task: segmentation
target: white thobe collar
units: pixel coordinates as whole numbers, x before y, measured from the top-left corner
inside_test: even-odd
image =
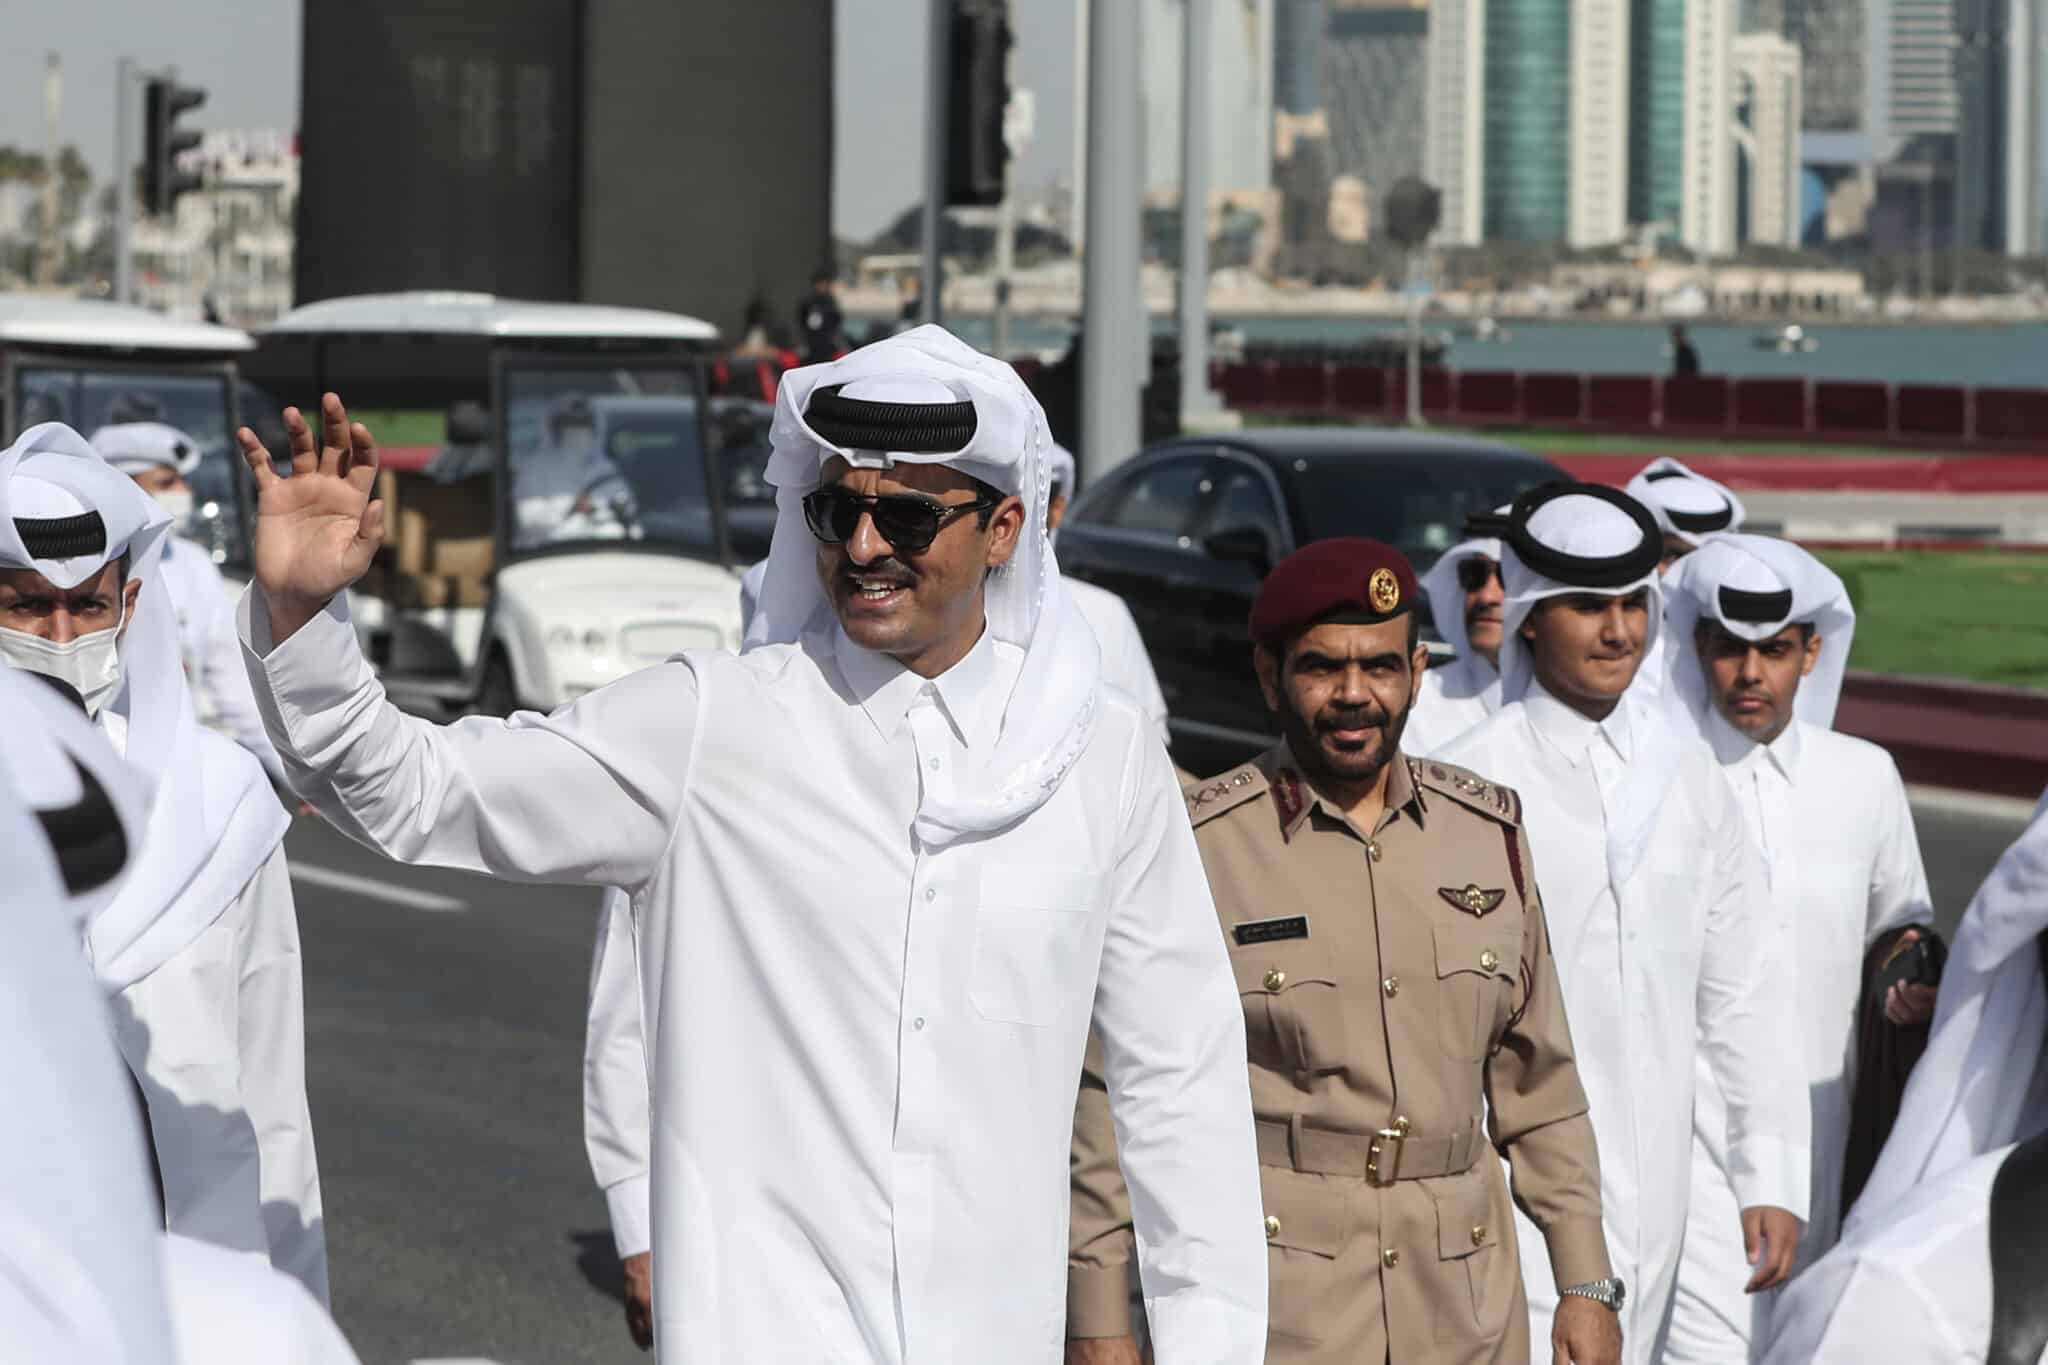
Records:
[[[884,739],[894,740],[905,727],[910,709],[928,685],[959,741],[970,750],[985,749],[994,743],[1003,710],[996,695],[998,673],[995,637],[986,627],[966,656],[936,678],[924,679],[887,655],[858,646],[837,626],[833,627],[835,661],[858,702]]]
[[[1767,765],[1774,768],[1788,782],[1794,781],[1803,745],[1801,734],[1803,723],[1795,717],[1774,740],[1767,744],[1760,744],[1738,730],[1723,717],[1718,710],[1710,707],[1704,729],[1706,737],[1719,761],[1729,768],[1743,768]]]
[[[1616,706],[1604,720],[1594,721],[1556,698],[1538,681],[1532,680],[1523,700],[1526,713],[1535,732],[1574,767],[1578,766],[1595,738],[1604,736],[1615,753],[1626,763],[1633,757],[1633,747],[1626,701]]]

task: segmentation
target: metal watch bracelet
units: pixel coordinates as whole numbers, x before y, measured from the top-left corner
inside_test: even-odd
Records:
[[[1626,1294],[1624,1282],[1619,1277],[1611,1277],[1561,1289],[1560,1294],[1590,1299],[1618,1313],[1622,1310]]]

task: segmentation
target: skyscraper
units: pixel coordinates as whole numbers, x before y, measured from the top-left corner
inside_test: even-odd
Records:
[[[1213,0],[1211,6],[1210,185],[1212,192],[1262,190],[1272,184],[1274,80],[1274,0]],[[1142,13],[1145,186],[1150,191],[1178,186],[1181,177],[1182,65],[1185,0],[1144,0]]]
[[[1569,138],[1567,164],[1568,184],[1566,242],[1575,247],[1599,246],[1621,241],[1627,233],[1628,210],[1630,79],[1630,27],[1632,0],[1548,0],[1552,12],[1569,9],[1569,67],[1566,75]],[[1489,88],[1490,100],[1499,94]]]
[[[1956,80],[1957,0],[1892,0],[1889,49],[1889,133],[1901,139],[1924,135],[1953,135],[1957,129],[1959,109]]]
[[[1426,56],[1424,178],[1442,192],[1441,218],[1437,241],[1449,245],[1474,245],[1483,239],[1486,229],[1484,186],[1484,123],[1486,107],[1487,0],[1431,0]]]
[[[1575,114],[1574,12],[1580,0],[1483,0],[1483,226],[1485,238],[1539,242],[1565,240],[1574,224],[1569,195],[1578,124]],[[1619,174],[1625,171],[1625,144],[1608,158]],[[1619,116],[1609,121],[1617,130],[1626,126]],[[1626,111],[1617,101],[1616,115]]]
[[[2043,0],[1956,0],[1955,81],[1958,111],[1956,156],[1957,232],[1961,245],[2013,254],[2033,254],[2043,250],[2042,158],[2044,60],[2043,28],[2048,9]]]
[[[1631,39],[1629,146],[1629,219],[1634,225],[1665,224],[1689,249],[1709,255],[1725,254],[1735,246],[1733,144],[1731,140],[1729,45],[1733,18],[1732,0],[1634,0]]]
[[[1732,140],[1737,150],[1736,240],[1796,248],[1800,241],[1800,139],[1802,80],[1800,51],[1794,43],[1776,33],[1756,32],[1736,36],[1730,45],[1736,98]]]
[[[1322,55],[1321,85],[1330,117],[1333,163],[1338,172],[1358,176],[1369,189],[1373,203],[1381,203],[1398,179],[1422,174],[1428,93],[1429,0],[1331,0]]]
[[[2008,218],[2006,249],[2010,255],[2048,255],[2048,0],[2015,0],[2008,36],[2010,59],[2007,156]]]

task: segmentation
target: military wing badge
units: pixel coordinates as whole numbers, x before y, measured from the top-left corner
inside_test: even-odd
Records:
[[[1469,884],[1462,889],[1447,887],[1438,887],[1438,894],[1454,908],[1478,917],[1482,917],[1494,910],[1501,904],[1505,896],[1505,889],[1483,889],[1474,884]]]

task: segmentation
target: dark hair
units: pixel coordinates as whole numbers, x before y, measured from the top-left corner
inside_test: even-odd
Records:
[[[993,486],[980,479],[970,476],[974,490],[978,498],[986,500],[993,504],[998,504],[1008,496]],[[992,505],[982,509],[977,515],[978,529],[984,532],[988,529],[996,506]]]

